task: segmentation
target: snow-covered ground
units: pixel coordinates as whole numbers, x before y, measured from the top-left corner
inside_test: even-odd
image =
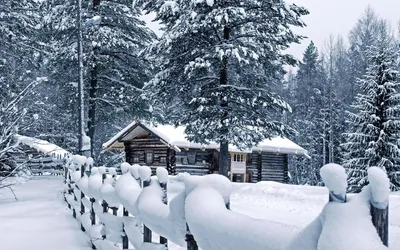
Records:
[[[77,221],[72,218],[71,211],[67,209],[61,192],[63,188],[62,177],[44,177],[35,178],[24,184],[17,185],[15,188],[19,201],[15,201],[11,193],[7,190],[1,190],[0,195],[0,232],[1,238],[0,249],[15,250],[27,249],[32,250],[76,250],[86,250],[90,249],[88,238],[79,228]],[[231,207],[233,211],[255,218],[277,222],[302,229],[315,219],[322,210],[328,199],[328,192],[326,188],[320,187],[293,186],[270,182],[264,182],[256,184],[234,184],[231,200]],[[400,193],[392,193],[390,197],[390,249],[400,249]],[[169,196],[180,190],[179,184],[169,186]],[[169,249],[174,250],[186,249],[171,244]]]
[[[328,199],[328,190],[324,187],[315,187],[287,185],[273,182],[263,182],[256,184],[235,184],[233,193],[231,197],[231,207],[233,211],[256,218],[272,221],[303,228],[313,221],[322,210]],[[390,194],[389,215],[390,219],[389,238],[389,249],[396,250],[400,250],[400,192]]]
[[[71,211],[67,209],[61,191],[63,188],[63,177],[45,176],[41,177],[35,177],[26,183],[15,186],[15,192],[19,200],[17,202],[10,191],[6,189],[0,191],[0,249],[9,250],[85,250],[91,250],[87,236],[80,231],[78,223],[71,215]]]

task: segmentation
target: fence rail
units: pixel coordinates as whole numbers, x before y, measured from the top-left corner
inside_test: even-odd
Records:
[[[121,164],[121,175],[113,168],[93,167],[93,160],[78,156],[74,156],[65,167],[65,200],[72,211],[73,216],[80,221],[82,231],[86,232],[91,240],[93,249],[109,250],[124,249],[168,249],[169,240],[190,250],[195,250],[201,247],[205,250],[224,249],[220,244],[233,244],[228,249],[283,249],[290,250],[299,248],[291,247],[298,244],[299,237],[303,237],[302,241],[310,235],[309,230],[322,234],[322,225],[311,225],[295,235],[288,233],[293,229],[275,223],[256,220],[229,211],[230,199],[230,182],[227,178],[217,175],[172,177],[173,181],[183,183],[185,189],[172,197],[168,197],[168,183],[171,178],[165,168],[157,168],[156,175],[151,177],[153,171],[148,167],[136,165],[131,166],[127,163]],[[369,188],[372,195],[371,208],[372,221],[384,245],[388,246],[388,199],[389,193],[382,192],[381,184],[386,182],[383,171],[374,169],[370,174],[371,184]],[[321,173],[325,183],[329,190],[329,203],[344,203],[348,201],[346,194],[346,175],[342,167],[338,165],[330,164],[322,168]],[[309,244],[316,247],[315,239],[309,239]],[[272,232],[266,236],[260,237],[264,232]],[[225,230],[227,237],[219,235]],[[283,242],[292,242],[286,246],[282,246]],[[208,246],[210,240],[214,243]]]

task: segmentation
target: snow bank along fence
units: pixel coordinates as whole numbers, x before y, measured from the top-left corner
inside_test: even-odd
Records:
[[[338,206],[336,214],[331,211],[327,214],[323,211],[319,217],[307,227],[302,230],[278,223],[254,219],[229,210],[229,199],[231,191],[230,181],[225,177],[218,175],[194,176],[187,175],[169,176],[165,168],[157,168],[156,175],[151,177],[151,169],[145,166],[121,164],[121,175],[113,168],[93,167],[93,159],[75,155],[67,163],[65,168],[66,180],[65,199],[74,216],[81,223],[81,229],[89,235],[93,249],[112,250],[121,249],[129,249],[130,245],[137,249],[168,249],[168,241],[181,246],[187,246],[187,250],[198,249],[198,245],[204,250],[239,249],[264,249],[275,250],[316,249],[324,239],[323,235],[331,232],[328,216],[343,216]],[[370,185],[360,196],[361,206],[368,205],[365,209],[367,213],[360,221],[365,221],[370,224],[372,214],[373,229],[376,239],[368,241],[369,246],[376,243],[378,248],[388,244],[388,213],[389,183],[384,171],[372,167],[368,172]],[[346,190],[347,186],[346,175],[342,167],[335,164],[328,164],[321,169],[321,175],[330,192],[329,202],[323,210],[329,210],[333,205],[347,202]],[[168,183],[174,186],[175,192],[167,192]],[[349,199],[349,205],[358,203]],[[91,168],[90,176],[84,171]]]

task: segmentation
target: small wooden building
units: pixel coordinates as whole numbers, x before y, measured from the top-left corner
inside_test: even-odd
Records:
[[[213,143],[206,145],[189,142],[186,138],[183,127],[175,127],[168,125],[162,125],[154,126],[140,122],[133,122],[125,128],[103,145],[104,150],[116,149],[125,151],[126,161],[131,164],[147,165],[152,167],[165,166],[171,174],[181,173],[185,172],[196,175],[202,175],[218,172],[219,158],[219,144]],[[232,146],[229,147],[230,155],[230,174],[232,180],[250,182],[267,181],[288,182],[288,155],[292,154],[308,157],[307,151],[288,139],[279,137],[271,140],[265,140],[261,142],[255,147],[244,151]]]
[[[23,165],[33,174],[42,174],[45,172],[52,174],[62,174],[66,156],[67,157],[72,155],[67,151],[58,146],[47,141],[36,138],[20,135],[15,135],[14,138],[19,144],[19,156],[16,163],[18,165]]]

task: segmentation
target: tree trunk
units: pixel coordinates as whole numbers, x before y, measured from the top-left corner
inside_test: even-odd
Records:
[[[88,123],[88,136],[91,140],[90,145],[91,155],[93,155],[94,141],[95,132],[96,126],[96,115],[97,101],[96,101],[98,86],[98,78],[97,80],[98,73],[98,69],[99,71],[96,55],[97,57],[98,48],[94,47],[93,50],[93,55],[91,64],[92,66],[90,72],[90,79],[89,100]],[[100,4],[101,0],[93,0],[92,3],[94,12],[98,12],[98,7]]]
[[[91,79],[90,80],[89,99],[88,126],[88,136],[90,137],[91,141],[90,140],[91,146],[91,155],[93,155],[93,151],[94,139],[96,123],[96,109],[97,105],[96,100],[98,85],[97,74],[98,76],[98,68],[96,60],[96,55],[94,55],[93,62],[93,67],[91,68],[90,75]]]
[[[222,127],[220,136],[221,136],[220,146],[219,169],[219,173],[224,176],[228,177],[229,167],[229,152],[228,147],[229,143],[227,138],[228,136],[229,130],[227,126],[228,118],[228,96],[226,92],[226,89],[222,89],[220,100],[220,105],[223,112],[222,114],[221,121]],[[222,66],[220,72],[220,85],[228,85],[228,58],[225,54],[222,61]],[[223,35],[224,40],[228,40],[230,33],[230,28],[224,26]]]

